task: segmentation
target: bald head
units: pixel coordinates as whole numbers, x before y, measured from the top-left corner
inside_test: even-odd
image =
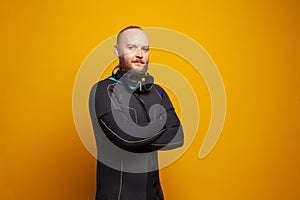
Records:
[[[139,40],[139,42],[143,42],[148,44],[146,45],[149,45],[149,40],[147,35],[143,29],[139,27],[131,26],[129,27],[128,27],[119,32],[118,36],[117,37],[117,45],[119,46],[126,42],[130,40]],[[141,41],[142,40],[144,41]]]
[[[126,31],[126,30],[135,29],[143,30],[141,27],[137,26],[127,26],[127,27],[123,29],[118,33],[117,38],[117,45],[119,43],[121,39],[122,33]]]

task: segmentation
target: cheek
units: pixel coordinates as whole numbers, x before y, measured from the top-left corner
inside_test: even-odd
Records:
[[[124,55],[124,59],[128,62],[132,61],[133,59],[133,54],[132,56],[129,52],[129,54]]]
[[[149,58],[149,53],[148,53],[144,55],[144,60],[146,60],[146,62]]]

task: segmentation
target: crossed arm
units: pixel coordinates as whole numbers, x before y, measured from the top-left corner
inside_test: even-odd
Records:
[[[166,93],[162,90],[162,100],[161,104],[166,108],[166,115],[152,119],[150,126],[140,123],[132,124],[134,123],[130,117],[130,116],[120,109],[114,109],[111,105],[111,100],[103,90],[97,90],[95,97],[95,108],[98,121],[106,137],[115,145],[125,150],[132,152],[140,152],[138,153],[150,152],[158,150],[168,150],[177,148],[182,146],[184,141],[183,130],[181,124],[171,103]],[[139,127],[137,135],[136,125]]]
[[[173,108],[167,111],[167,117],[165,125],[158,131],[159,121],[154,121],[153,123],[154,127],[145,127],[141,137],[133,136],[129,133],[120,128],[119,126],[121,123],[121,127],[125,127],[125,130],[130,130],[132,125],[125,115],[120,111],[115,111],[115,114],[113,116],[112,112],[107,113],[98,119],[99,123],[105,134],[110,140],[112,142],[119,147],[126,150],[136,152],[149,152],[159,150],[166,150],[173,149],[179,147],[183,145],[183,134],[182,127]],[[147,135],[146,137],[142,137],[142,135]],[[116,120],[119,120],[117,125]]]

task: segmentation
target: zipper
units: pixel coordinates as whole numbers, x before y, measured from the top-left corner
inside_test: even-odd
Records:
[[[135,93],[133,93],[140,103],[145,113],[146,119],[147,117],[147,122],[150,123],[151,121],[150,117],[149,116],[143,101],[138,94],[134,92]]]

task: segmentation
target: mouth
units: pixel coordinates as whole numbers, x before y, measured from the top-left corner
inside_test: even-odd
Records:
[[[135,60],[137,61],[132,61],[132,63],[145,64],[144,62],[140,60]]]

